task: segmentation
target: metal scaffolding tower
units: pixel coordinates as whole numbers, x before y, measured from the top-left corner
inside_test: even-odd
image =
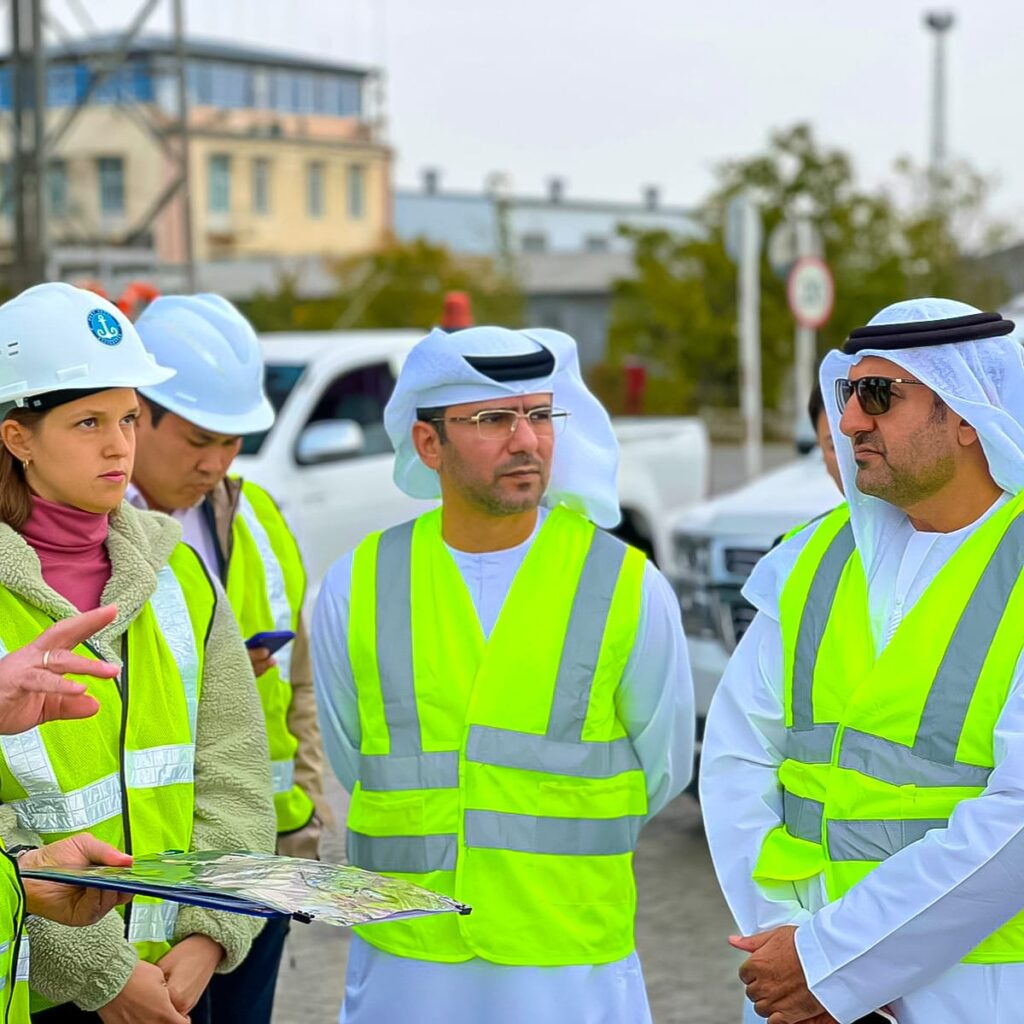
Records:
[[[176,107],[174,121],[158,123],[144,105],[118,100],[115,104],[139,122],[155,138],[174,169],[169,182],[155,195],[142,217],[113,242],[113,246],[137,244],[172,199],[179,195],[185,251],[185,285],[191,292],[196,288],[189,171],[189,102],[187,86],[183,0],[144,0],[110,52],[98,57],[85,58],[91,74],[81,95],[48,130],[47,117],[47,48],[44,33],[48,29],[66,41],[72,37],[47,9],[45,0],[10,0],[11,51],[9,58],[12,76],[11,179],[0,201],[0,205],[12,207],[14,226],[14,244],[9,279],[16,290],[46,279],[52,274],[52,240],[47,217],[47,162],[83,110],[97,99],[98,90],[127,63],[132,47],[161,3],[170,3],[174,45],[171,72],[175,85]],[[95,29],[83,4],[76,2],[72,7],[86,32]]]

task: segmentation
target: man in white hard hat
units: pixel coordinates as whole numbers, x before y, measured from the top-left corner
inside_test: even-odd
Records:
[[[158,297],[135,324],[147,351],[177,373],[168,383],[141,389],[143,411],[138,424],[136,459],[129,499],[142,506],[168,513],[182,522],[184,540],[198,551],[210,572],[222,581],[248,646],[267,722],[278,825],[278,853],[317,859],[323,809],[321,750],[306,630],[302,620],[305,576],[297,543],[272,498],[256,484],[227,475],[244,436],[270,429],[275,412],[264,392],[262,354],[253,328],[234,306],[218,295]],[[233,973],[215,978],[211,986],[214,1019],[221,1023],[269,1021],[280,958],[288,928],[286,920],[268,923],[246,961]]]
[[[598,1020],[643,1024],[651,1018],[634,939],[635,889],[631,860],[640,827],[685,786],[691,774],[694,730],[692,686],[676,595],[640,552],[603,531],[619,522],[616,440],[606,413],[580,379],[575,342],[558,331],[474,327],[452,334],[437,329],[411,351],[384,415],[395,449],[395,481],[410,497],[442,499],[442,508],[368,538],[329,570],[318,598],[313,630],[315,678],[327,753],[351,799],[347,853],[352,864],[413,879],[471,904],[472,914],[357,927],[350,953],[342,1020],[347,1024],[587,1024]]]

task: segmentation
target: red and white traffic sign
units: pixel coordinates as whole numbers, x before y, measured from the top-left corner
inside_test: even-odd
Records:
[[[798,259],[794,264],[787,279],[787,296],[790,309],[799,326],[816,330],[827,322],[832,313],[834,300],[834,284],[832,276],[826,263],[818,257],[809,256]]]

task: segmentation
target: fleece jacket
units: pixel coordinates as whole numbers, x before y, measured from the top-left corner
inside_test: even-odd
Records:
[[[193,850],[228,849],[273,852],[276,828],[265,726],[252,669],[230,606],[217,583],[217,604],[207,641],[198,710],[195,761]],[[25,924],[31,939],[30,978],[31,987],[54,1003],[72,1002],[88,1012],[108,1004],[124,987],[138,959],[135,950],[125,939],[123,919],[113,911],[92,927],[73,928],[31,916]],[[181,535],[180,525],[160,513],[142,512],[123,502],[111,515],[107,546],[112,571],[101,601],[118,605],[117,619],[94,637],[93,646],[104,659],[118,664],[121,637],[156,589],[156,572],[166,564]],[[45,583],[36,553],[18,532],[0,523],[0,585],[53,618],[62,619],[77,613],[74,607]],[[244,959],[263,922],[259,919],[182,905],[177,920],[175,942],[195,933],[210,937],[226,951],[217,972],[229,972]],[[39,844],[39,837],[19,827],[13,808],[0,805],[0,836],[8,846],[17,843]]]

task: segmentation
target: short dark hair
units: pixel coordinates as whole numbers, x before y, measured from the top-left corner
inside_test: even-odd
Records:
[[[156,428],[169,410],[154,401],[139,393],[138,396],[148,409],[153,427]]]
[[[446,443],[448,439],[444,420],[447,412],[448,407],[421,407],[416,410],[417,420],[429,423],[435,428],[442,444]]]
[[[823,394],[820,383],[815,382],[808,400],[807,410],[813,431],[817,431],[819,417],[825,410],[825,406]]]

